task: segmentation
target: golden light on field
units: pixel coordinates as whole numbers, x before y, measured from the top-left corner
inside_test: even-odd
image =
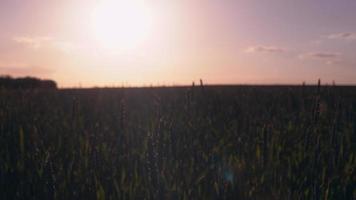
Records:
[[[148,37],[152,28],[152,16],[148,7],[143,0],[106,0],[98,2],[93,11],[91,24],[95,39],[100,47],[116,50],[126,50],[134,48],[142,44]]]

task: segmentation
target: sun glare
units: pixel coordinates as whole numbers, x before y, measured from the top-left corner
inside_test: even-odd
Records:
[[[99,46],[109,49],[118,50],[126,50],[135,48],[142,44],[148,37],[152,27],[152,16],[149,9],[143,0],[103,0],[98,3],[92,14],[92,25],[94,36]]]

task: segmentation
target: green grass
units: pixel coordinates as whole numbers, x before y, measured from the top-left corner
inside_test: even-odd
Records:
[[[356,87],[289,87],[275,86],[266,87],[242,86],[240,87],[204,87],[125,89],[62,90],[47,91],[43,90],[23,91],[0,90],[0,199],[326,199],[355,199],[356,135]]]

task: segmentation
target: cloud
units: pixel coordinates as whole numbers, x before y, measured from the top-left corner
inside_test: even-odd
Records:
[[[13,37],[13,41],[15,41],[15,42],[29,47],[34,49],[38,49],[45,45],[47,43],[53,40],[52,39],[51,37],[32,37],[22,36],[20,37]]]
[[[326,37],[326,38],[331,39],[336,39],[351,40],[356,40],[356,33],[348,32],[342,32],[340,33],[331,34],[327,36]]]
[[[334,53],[324,52],[310,52],[312,53],[308,53],[302,54],[298,57],[302,58],[306,58],[323,59],[333,59],[338,57],[342,54],[338,53]]]
[[[337,64],[341,63],[340,58],[341,54],[339,53],[321,52],[312,52],[308,53],[300,54],[299,57],[300,59],[305,60],[312,59],[317,60],[321,60],[325,62],[326,64],[331,65]]]
[[[35,65],[31,65],[19,63],[7,63],[9,64],[0,63],[0,75],[22,76],[46,76],[51,74],[55,71],[54,70],[47,67],[39,66]]]
[[[328,65],[331,65],[342,64],[343,62],[339,60],[330,60],[326,61],[327,66]]]
[[[63,41],[57,40],[51,37],[42,36],[36,37],[20,36],[22,37],[13,37],[13,41],[15,41],[15,42],[36,50],[42,48],[50,48],[55,49],[61,51],[65,53],[72,53],[80,49],[81,48],[77,45],[70,42]]]
[[[278,47],[272,46],[265,46],[260,45],[256,46],[252,46],[248,47],[245,51],[247,53],[257,53],[261,52],[262,54],[262,52],[271,53],[283,53],[287,51],[286,49]]]

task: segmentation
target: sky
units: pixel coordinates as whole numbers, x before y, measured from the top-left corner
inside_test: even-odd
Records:
[[[356,1],[351,0],[183,0],[26,0],[0,0],[0,74],[15,76],[33,76],[57,81],[60,87],[184,85],[203,79],[207,84],[287,84],[316,83],[319,78],[324,82],[340,84],[356,84]]]

